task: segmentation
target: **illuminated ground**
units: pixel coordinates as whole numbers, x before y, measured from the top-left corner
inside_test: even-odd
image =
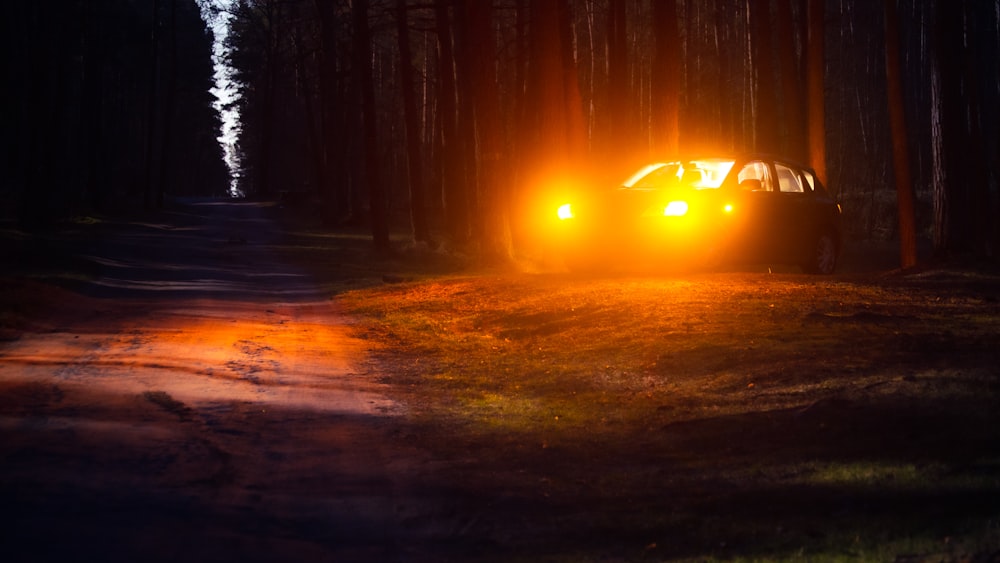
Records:
[[[209,561],[458,561],[807,560],[992,561],[1000,557],[1000,390],[1000,276],[980,271],[881,272],[875,254],[850,255],[844,275],[820,278],[760,267],[708,273],[645,273],[581,277],[559,272],[456,271],[442,255],[419,248],[391,260],[370,256],[366,236],[328,233],[294,221],[279,229],[274,205],[203,203],[178,207],[152,221],[128,224],[87,222],[31,235],[3,229],[3,258],[21,274],[0,277],[0,495],[7,518],[0,534],[0,560]]]
[[[5,282],[6,291],[46,301],[41,318],[32,318],[0,346],[0,488],[5,514],[1,560],[74,560],[82,553],[89,560],[246,560],[392,559],[399,549],[396,525],[408,516],[404,478],[411,455],[404,444],[387,445],[386,437],[403,408],[389,397],[364,362],[369,345],[351,336],[351,321],[306,273],[275,256],[276,232],[261,206],[203,204],[167,217],[173,223],[141,223],[113,226],[121,239],[68,241],[88,277],[66,281],[74,291],[37,284],[34,279],[58,280],[61,273],[38,261],[30,279]]]

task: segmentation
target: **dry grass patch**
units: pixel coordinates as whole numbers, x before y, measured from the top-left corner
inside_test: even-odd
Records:
[[[1000,501],[1000,474],[994,461],[1000,452],[999,382],[992,367],[1000,357],[1000,309],[995,282],[970,291],[913,278],[828,278],[736,272],[709,275],[582,278],[561,274],[516,274],[434,278],[347,292],[341,299],[365,320],[365,337],[381,342],[378,367],[406,399],[423,431],[413,436],[445,458],[461,459],[457,478],[473,489],[501,489],[548,505],[559,520],[531,518],[536,529],[522,541],[529,543],[569,528],[579,549],[559,547],[550,560],[595,560],[599,545],[631,546],[613,553],[624,558],[885,559],[910,551],[928,553],[960,545],[975,552],[1000,548],[994,528],[1000,514],[989,502]],[[922,516],[914,510],[924,502],[937,508]]]

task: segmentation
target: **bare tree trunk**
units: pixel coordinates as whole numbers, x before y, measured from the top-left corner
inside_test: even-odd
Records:
[[[169,34],[167,59],[166,78],[163,88],[163,105],[161,109],[162,116],[159,170],[158,179],[155,184],[153,204],[158,209],[163,207],[169,168],[168,164],[172,151],[173,116],[174,112],[177,77],[177,48],[176,25],[176,0],[168,0],[170,4],[169,11]]]
[[[775,77],[771,39],[769,0],[749,0],[751,28],[752,63],[755,79],[754,83],[755,97],[757,101],[754,126],[754,148],[759,151],[774,152],[778,147],[778,127]]]
[[[335,15],[331,4],[322,0],[314,0],[318,21],[320,44],[318,71],[319,95],[319,128],[317,136],[318,163],[320,167],[317,174],[318,190],[323,202],[322,216],[326,224],[335,224],[338,214],[344,210],[338,208],[338,191],[334,184],[334,161],[336,152],[335,120],[337,109],[334,99],[337,86],[335,81],[337,60],[336,50]]]
[[[410,213],[414,239],[419,242],[428,242],[430,237],[424,198],[424,185],[421,150],[420,118],[414,97],[412,59],[410,47],[406,0],[396,0],[397,38],[400,57],[400,87],[402,91],[407,152],[407,161],[410,202]]]
[[[85,189],[91,204],[98,211],[106,211],[108,183],[106,179],[107,171],[107,145],[105,126],[105,95],[103,69],[104,65],[98,45],[105,30],[106,21],[96,16],[93,6],[87,4],[91,11],[86,13],[84,65],[83,96],[84,101],[81,105],[81,121],[85,126],[91,137],[87,147],[87,174],[85,182]],[[17,131],[16,125],[12,130]]]
[[[932,101],[931,115],[934,170],[933,176],[934,210],[934,251],[937,258],[946,260],[969,251],[970,214],[965,197],[968,179],[962,162],[964,153],[967,149],[967,109],[962,90],[963,73],[960,64],[966,60],[962,48],[964,29],[962,8],[938,1],[935,12],[933,46]]]
[[[1000,100],[1000,56],[995,56],[987,72],[993,76],[991,92],[994,100]],[[993,37],[995,52],[1000,55],[1000,20],[1000,0],[995,0],[993,7],[994,20]],[[991,167],[995,180],[1000,184],[1000,142],[996,142],[991,157]],[[991,245],[994,253],[994,258],[998,258],[995,254],[1000,253],[1000,227],[995,220],[992,225]],[[994,197],[992,207],[986,210],[994,217],[1000,217],[1000,197]],[[1000,119],[993,123],[992,129],[986,133],[996,139],[1000,139]],[[996,185],[995,189],[1000,193],[1000,185]]]
[[[824,21],[825,9],[824,0],[809,0],[808,7],[807,71],[808,129],[810,163],[821,183],[828,186],[826,163],[824,74],[825,76]]]
[[[732,77],[734,65],[728,50],[732,47],[727,44],[732,32],[727,32],[727,26],[732,26],[731,16],[720,9],[715,10],[714,26],[717,39],[715,45],[714,53],[719,61],[719,71],[716,82],[716,88],[719,93],[719,138],[722,143],[722,148],[727,147],[735,150],[736,144],[734,113],[735,105],[733,90]]]
[[[631,126],[628,57],[626,26],[626,3],[622,1],[611,1],[608,10],[606,46],[607,52],[607,69],[608,85],[607,89],[608,127],[607,137],[608,155],[613,161],[619,161],[628,154]]]
[[[964,5],[962,52],[964,56],[963,79],[965,85],[963,113],[966,117],[965,141],[967,149],[962,151],[963,167],[966,175],[962,193],[964,222],[967,226],[968,246],[974,257],[982,259],[994,258],[992,226],[994,222],[987,202],[991,201],[990,188],[990,165],[985,147],[989,144],[984,136],[985,127],[983,89],[989,88],[988,81],[981,80],[987,73],[990,50],[983,35],[982,22],[988,17],[981,2]]]
[[[145,157],[145,174],[146,178],[145,189],[143,193],[144,209],[153,209],[153,197],[157,189],[156,184],[158,177],[153,171],[156,160],[156,145],[155,141],[156,127],[156,110],[160,68],[159,45],[159,34],[158,25],[161,0],[154,0],[152,8],[152,26],[150,46],[151,52],[151,58],[149,82],[147,86],[147,123]]]
[[[461,165],[459,169],[462,175],[458,180],[464,193],[470,238],[478,242],[484,240],[486,227],[482,218],[486,204],[483,200],[483,186],[478,179],[480,173],[478,128],[474,74],[479,71],[475,67],[479,62],[475,56],[475,42],[469,22],[469,0],[454,0],[454,30],[456,77],[457,121],[456,120],[458,142],[453,148]],[[493,68],[492,60],[488,67]]]
[[[804,103],[802,97],[800,66],[796,60],[795,37],[791,5],[792,0],[778,0],[776,16],[777,27],[779,32],[775,34],[778,39],[778,54],[780,63],[783,121],[785,132],[782,145],[786,154],[802,161],[806,160],[807,154],[803,114]]]
[[[463,242],[468,239],[470,230],[467,194],[463,180],[464,174],[459,151],[459,138],[456,120],[457,105],[456,98],[455,62],[451,27],[448,15],[449,0],[434,0],[434,11],[438,37],[439,111],[441,122],[441,178],[447,227],[449,235],[457,242]]]
[[[653,152],[658,157],[677,154],[680,149],[679,143],[680,133],[679,126],[681,79],[681,49],[677,11],[677,0],[653,0],[652,8],[653,28],[656,43],[655,60],[652,75],[652,130]]]
[[[558,25],[561,42],[560,54],[561,58],[561,70],[565,116],[565,126],[567,138],[567,157],[574,168],[581,166],[587,154],[587,132],[583,109],[583,104],[579,84],[579,75],[573,50],[572,25],[572,16],[569,0],[557,0],[558,8]]]
[[[363,125],[365,173],[368,190],[372,234],[376,252],[385,253],[390,250],[385,196],[379,170],[376,113],[371,65],[371,52],[370,33],[368,21],[368,0],[353,0],[352,10],[354,33],[354,60],[355,70],[361,92]]]
[[[568,3],[563,0],[536,0],[531,3],[530,74],[527,84],[527,95],[531,101],[526,105],[534,112],[526,118],[526,152],[535,155],[528,167],[536,169],[546,167],[548,173],[562,174],[581,165],[586,148],[586,134],[576,69],[572,54]]]
[[[884,0],[886,47],[886,72],[888,103],[893,149],[893,158],[897,198],[900,251],[900,263],[902,268],[911,268],[917,265],[916,225],[915,214],[915,194],[910,167],[905,110],[902,88],[902,76],[899,52],[900,46],[896,0]]]
[[[512,259],[512,242],[509,221],[509,205],[507,189],[507,164],[504,152],[497,82],[494,72],[495,42],[493,28],[492,3],[475,0],[464,1],[466,35],[469,60],[470,93],[474,103],[479,186],[482,200],[479,212],[483,227],[480,242],[482,259],[488,263],[504,263]]]

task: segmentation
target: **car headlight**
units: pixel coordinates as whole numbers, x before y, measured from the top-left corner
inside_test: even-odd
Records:
[[[663,216],[684,216],[688,211],[688,204],[684,201],[670,201],[663,211]]]
[[[565,220],[569,219],[574,218],[573,208],[572,210],[571,204],[567,203],[560,206],[557,210],[557,215],[560,220]]]

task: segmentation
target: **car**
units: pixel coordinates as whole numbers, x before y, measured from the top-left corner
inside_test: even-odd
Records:
[[[705,266],[725,263],[798,265],[805,273],[832,274],[836,269],[841,247],[841,208],[811,169],[786,158],[757,154],[735,156],[711,156],[660,161],[644,166],[617,188],[574,196],[558,203],[554,212],[557,222],[557,246],[569,270],[595,272],[613,269],[641,261],[670,266]]]

